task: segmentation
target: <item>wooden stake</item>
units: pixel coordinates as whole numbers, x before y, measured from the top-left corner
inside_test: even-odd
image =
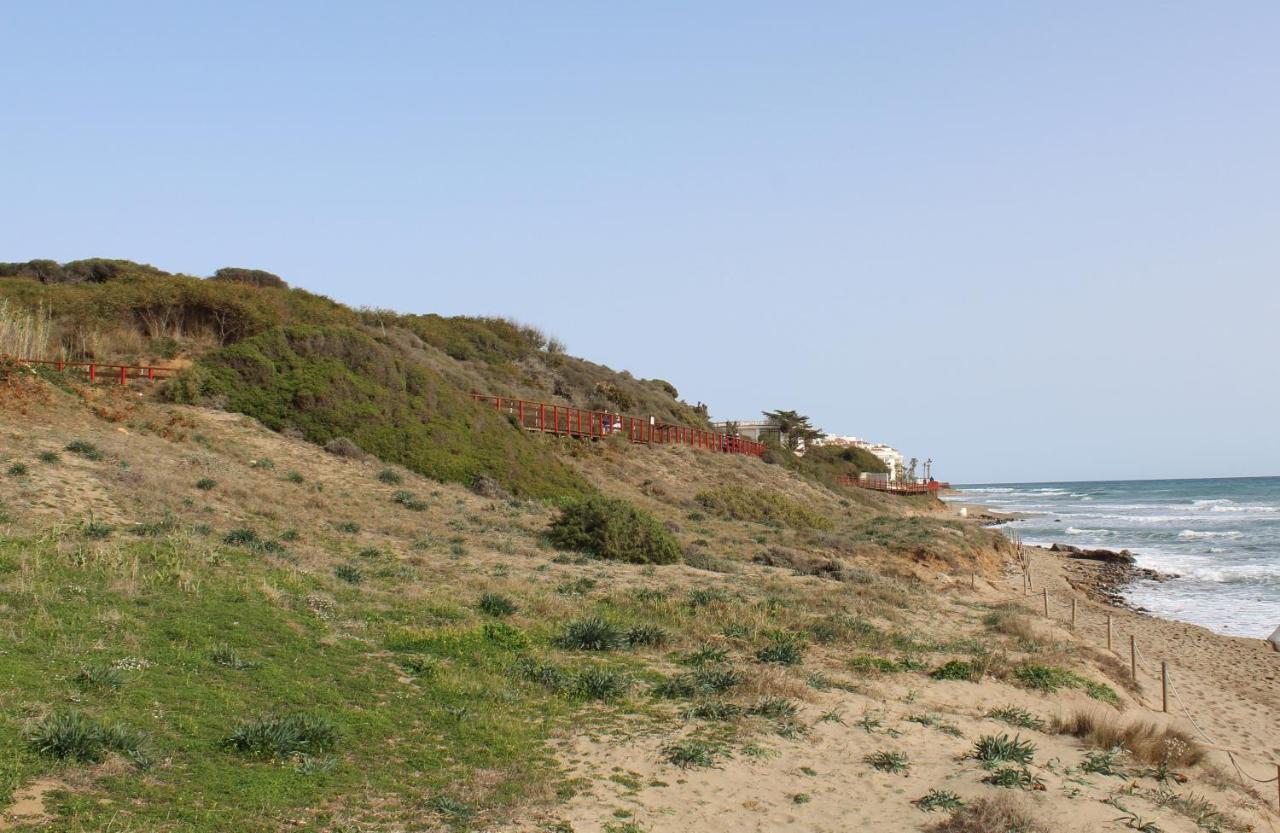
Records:
[[[1113,651],[1113,622],[1112,615],[1108,614],[1107,617],[1107,642],[1106,646],[1108,651]]]
[[[1131,667],[1131,674],[1133,682],[1137,682],[1136,648],[1136,637],[1131,634],[1130,641]]]
[[[1168,669],[1167,662],[1163,661],[1161,663],[1162,702],[1162,711],[1168,713]]]
[[[1077,613],[1077,601],[1073,597],[1071,605],[1071,626],[1073,629],[1076,627]]]
[[[976,573],[971,573],[971,589],[976,591]]]
[[[1043,612],[1045,617],[1048,618],[1049,616],[1049,595],[1046,587],[1043,591]]]
[[[1278,793],[1280,793],[1280,764],[1277,764],[1277,783]],[[1278,795],[1278,806],[1280,806],[1280,795]]]

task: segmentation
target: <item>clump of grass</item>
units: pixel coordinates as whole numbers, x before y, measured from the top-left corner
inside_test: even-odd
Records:
[[[263,717],[243,723],[223,740],[223,746],[240,753],[261,756],[285,757],[300,753],[310,754],[329,751],[336,748],[339,738],[338,733],[332,722],[323,717],[306,713],[289,714]]]
[[[666,629],[659,626],[649,625],[641,625],[629,628],[623,636],[624,643],[630,647],[658,647],[666,644],[669,639],[669,634]]]
[[[726,485],[701,492],[695,496],[695,501],[708,511],[724,518],[751,521],[773,525],[784,525],[796,528],[829,529],[832,525],[831,519],[800,503],[768,489],[733,485]]]
[[[729,702],[716,700],[709,700],[691,706],[685,713],[686,718],[695,718],[707,720],[721,721],[732,720],[743,714],[742,706]]]
[[[724,591],[712,588],[698,588],[689,591],[687,598],[687,603],[690,608],[697,609],[728,600],[728,596]]]
[[[936,680],[948,680],[973,681],[977,679],[978,669],[971,662],[960,660],[951,660],[938,667],[930,673],[930,677]]]
[[[80,688],[84,690],[103,689],[119,689],[124,681],[124,676],[120,670],[106,665],[92,664],[81,667],[73,677],[73,682]]]
[[[464,802],[447,795],[436,795],[424,803],[427,809],[438,814],[452,824],[456,825],[472,817],[475,812],[474,808]]]
[[[573,676],[571,683],[572,694],[585,699],[604,701],[613,701],[621,698],[630,690],[633,681],[630,676],[618,670],[602,666],[592,666],[577,671]]]
[[[988,711],[985,716],[990,719],[997,720],[1019,728],[1025,728],[1043,732],[1046,726],[1043,720],[1024,709],[1012,706],[1007,706]]]
[[[236,670],[246,670],[253,667],[252,663],[243,660],[234,649],[227,645],[223,644],[217,646],[211,651],[210,658],[217,665]]]
[[[67,444],[63,449],[69,452],[91,461],[101,461],[104,457],[103,453],[93,444],[89,442],[81,440],[76,440]]]
[[[393,494],[392,501],[413,511],[425,511],[428,507],[427,503],[416,498],[414,494],[405,490],[400,490]]]
[[[363,582],[365,577],[363,572],[359,566],[352,564],[342,564],[335,567],[334,575],[341,580],[350,584],[358,584]]]
[[[340,532],[350,534],[356,534],[360,532],[360,524],[352,521],[344,521],[335,525],[335,529]]]
[[[864,762],[880,771],[895,774],[907,772],[910,766],[910,762],[904,754],[898,752],[882,750],[864,757]]]
[[[902,670],[898,663],[888,658],[870,655],[856,655],[847,662],[852,670],[862,673],[895,673]]]
[[[999,795],[992,797],[981,797],[958,809],[947,819],[931,828],[931,833],[1050,833],[1050,830],[1010,795]]]
[[[9,476],[18,477],[26,476],[29,472],[28,467],[24,464],[19,462],[13,464],[8,468],[7,472]]]
[[[770,643],[756,651],[756,659],[761,662],[778,664],[788,666],[796,666],[802,662],[804,653],[804,644],[795,635],[781,632],[770,635]]]
[[[661,682],[655,686],[653,691],[656,696],[672,699],[677,698],[691,698],[721,694],[737,686],[741,681],[741,674],[731,667],[703,667],[690,672],[682,673]]]
[[[948,723],[933,715],[923,714],[913,714],[906,718],[907,721],[930,727],[950,736],[962,738],[963,734],[959,728],[952,724]]]
[[[772,719],[787,719],[795,717],[797,713],[797,706],[789,699],[780,697],[768,696],[759,700],[747,710],[747,714]]]
[[[38,458],[40,462],[48,464],[55,464],[60,463],[61,459],[57,452],[46,450],[38,454]]]
[[[299,531],[293,528],[289,528],[282,531],[278,536],[279,540],[289,542],[298,540],[300,536]]]
[[[689,666],[700,667],[722,663],[728,659],[728,649],[711,643],[704,643],[692,652],[680,658],[681,663]]]
[[[1030,663],[1026,663],[1014,669],[1012,673],[1016,681],[1027,688],[1051,694],[1063,688],[1083,689],[1089,697],[1114,705],[1118,704],[1118,695],[1109,685],[1094,682],[1064,668]]]
[[[670,564],[680,562],[682,555],[678,543],[668,530],[652,515],[622,500],[595,495],[575,500],[563,507],[548,529],[548,537],[552,544],[561,549],[583,552],[605,559],[644,564]]]
[[[249,467],[255,469],[259,469],[270,470],[274,469],[274,463],[272,459],[264,457],[251,461]]]
[[[1253,829],[1250,825],[1222,810],[1208,800],[1194,794],[1182,795],[1167,789],[1158,789],[1143,795],[1157,806],[1170,809],[1188,818],[1200,829],[1212,833],[1221,833],[1226,830],[1247,833]]]
[[[954,810],[964,806],[965,802],[954,792],[934,788],[920,798],[912,802],[917,808],[925,812],[932,812],[936,810]]]
[[[1085,772],[1107,776],[1120,776],[1124,774],[1117,768],[1117,760],[1120,750],[1119,746],[1104,750],[1097,750],[1087,753],[1081,765],[1080,769]]]
[[[983,735],[976,743],[972,753],[973,757],[987,766],[1010,762],[1025,766],[1032,762],[1036,749],[1035,743],[1023,740],[1018,735],[1011,739],[1005,734],[999,735]]]
[[[239,546],[250,548],[256,548],[261,545],[262,540],[254,529],[250,528],[238,528],[227,533],[223,538],[223,542],[228,545]]]
[[[717,759],[727,754],[723,746],[699,739],[686,739],[668,745],[662,749],[663,756],[667,762],[682,768],[706,768],[714,766]]]
[[[484,593],[476,606],[484,613],[498,618],[509,616],[515,613],[518,609],[517,605],[509,598],[503,595],[494,593]]]
[[[1100,708],[1073,711],[1070,715],[1054,717],[1051,723],[1052,731],[1075,736],[1091,747],[1106,750],[1124,748],[1138,762],[1154,766],[1190,766],[1202,761],[1206,752],[1191,736],[1173,727],[1163,726],[1144,720],[1126,721]]]
[[[291,470],[286,474],[285,479],[292,483],[297,484],[305,483],[305,479],[301,473]]]
[[[1004,766],[993,769],[987,777],[983,779],[985,783],[1004,788],[1026,790],[1039,789],[1043,787],[1043,781],[1024,766]]]
[[[402,476],[397,472],[391,469],[382,469],[377,475],[377,479],[384,484],[393,485],[400,485],[403,481]]]
[[[198,490],[205,491],[209,491],[217,487],[217,481],[211,478],[202,478],[196,481],[195,486]]]
[[[114,531],[114,527],[110,525],[101,523],[91,518],[83,524],[82,529],[83,534],[88,538],[98,540],[107,539]]]
[[[554,643],[559,647],[574,650],[599,651],[609,651],[620,647],[624,641],[624,634],[616,625],[600,617],[592,617],[571,621]]]
[[[109,751],[117,752],[141,766],[145,766],[148,760],[141,735],[121,724],[105,724],[76,712],[53,714],[37,725],[27,738],[29,747],[36,753],[51,757],[87,763],[99,763]]]

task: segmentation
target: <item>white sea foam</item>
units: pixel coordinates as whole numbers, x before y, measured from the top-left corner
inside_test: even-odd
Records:
[[[1079,528],[1072,526],[1068,526],[1064,533],[1071,535],[1087,535],[1106,536],[1114,534],[1114,530],[1106,529],[1099,529]]]
[[[1237,530],[1214,531],[1185,529],[1176,536],[1180,539],[1189,540],[1215,538],[1238,538],[1243,536],[1243,533]]]

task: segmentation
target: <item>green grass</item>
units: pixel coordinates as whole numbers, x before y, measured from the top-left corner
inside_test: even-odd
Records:
[[[946,680],[975,681],[978,676],[978,670],[972,663],[960,660],[951,660],[938,667],[930,673],[930,677],[936,680]]]
[[[1069,670],[1059,667],[1027,663],[1013,669],[1012,674],[1017,682],[1027,688],[1048,693],[1052,693],[1064,688],[1082,689],[1090,698],[1116,705],[1119,701],[1118,696],[1110,686],[1089,680]]]
[[[0,604],[6,612],[0,640],[0,807],[17,787],[72,762],[120,754],[138,766],[161,760],[144,775],[126,769],[50,801],[56,829],[101,829],[275,832],[305,818],[312,829],[335,829],[339,819],[364,819],[406,828],[420,823],[424,795],[473,795],[496,815],[542,793],[558,775],[545,743],[589,697],[619,698],[629,686],[629,675],[584,671],[571,697],[527,685],[507,673],[521,640],[470,626],[479,614],[460,611],[463,622],[420,628],[415,639],[401,639],[403,666],[336,629],[339,621],[364,621],[372,636],[396,633],[397,623],[434,622],[450,602],[445,591],[430,599],[383,598],[365,601],[360,588],[344,589],[333,608],[316,608],[311,600],[334,580],[273,568],[248,547],[221,544],[195,549],[184,537],[132,537],[91,545],[88,558],[66,559],[52,538],[0,540],[0,564],[22,565],[21,573],[0,571]],[[78,712],[54,711],[47,721],[36,720],[43,707],[76,699]],[[414,667],[411,684],[400,681]]]
[[[864,762],[877,770],[893,774],[906,773],[909,769],[910,763],[907,757],[902,753],[884,750],[864,756]]]
[[[701,492],[694,497],[697,503],[709,512],[720,517],[776,525],[823,530],[832,528],[831,518],[810,509],[805,505],[766,489],[756,489],[734,485],[726,485]]]
[[[964,806],[964,801],[954,792],[934,788],[920,798],[912,802],[917,808],[925,812],[932,812],[936,810],[954,810]]]
[[[1011,706],[1007,706],[988,711],[985,717],[1006,723],[1012,726],[1040,731],[1044,731],[1046,727],[1045,721],[1022,708]]]
[[[76,440],[69,443],[65,446],[65,450],[91,461],[99,461],[105,458],[103,454],[94,444],[89,442],[80,440]]]
[[[976,743],[972,752],[972,757],[986,765],[1005,763],[1014,763],[1025,766],[1031,764],[1036,750],[1035,744],[1017,737],[1011,739],[1006,735],[983,735]]]

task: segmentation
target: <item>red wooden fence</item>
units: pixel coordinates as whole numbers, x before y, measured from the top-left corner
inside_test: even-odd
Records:
[[[920,494],[935,493],[947,485],[934,480],[922,483],[908,483],[894,482],[878,479],[864,479],[852,476],[842,475],[837,477],[837,481],[840,485],[851,486],[898,494]]]
[[[5,357],[0,358],[24,365],[52,367],[60,372],[68,370],[81,370],[87,373],[90,383],[96,383],[100,377],[116,381],[122,385],[127,384],[130,379],[143,379],[151,381],[167,378],[176,372],[175,368],[139,365],[121,365],[105,364],[91,361],[85,362],[78,362],[62,360],[45,360]]]
[[[496,411],[514,418],[517,424],[528,430],[552,433],[582,438],[603,438],[620,435],[635,443],[660,444],[681,444],[712,451],[762,456],[765,445],[738,437],[700,429],[655,422],[652,418],[637,417],[602,411],[591,411],[560,405],[472,393],[472,399],[485,404],[492,404]]]

